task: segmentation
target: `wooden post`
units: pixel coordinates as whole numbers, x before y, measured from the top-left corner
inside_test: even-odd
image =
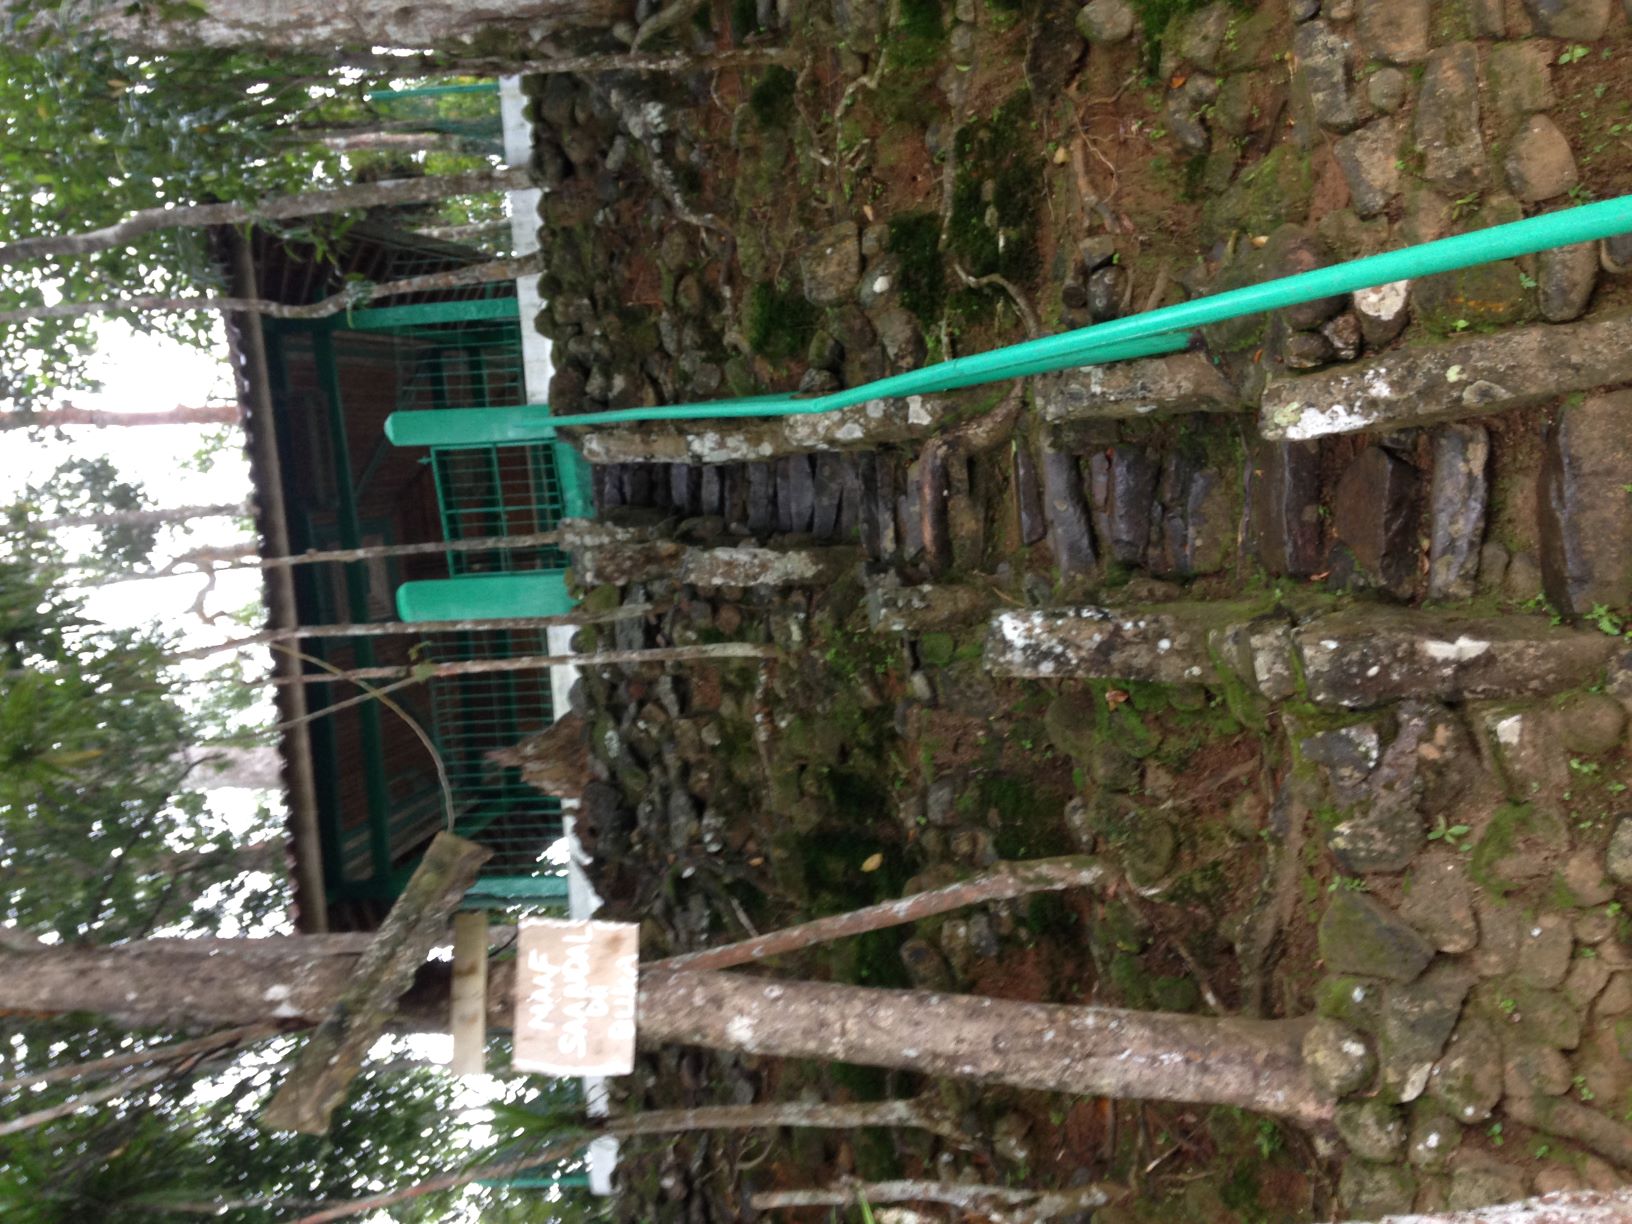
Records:
[[[452,1072],[456,1075],[479,1075],[485,1072],[487,965],[487,915],[485,910],[455,913],[453,924],[453,966],[451,986],[450,1029],[453,1041]]]
[[[297,1062],[261,1115],[261,1125],[269,1130],[289,1130],[312,1134],[326,1133],[332,1111],[342,1102],[366,1055],[396,1011],[397,1002],[432,948],[445,937],[448,919],[492,851],[443,831],[434,838],[422,860],[354,968],[350,984],[302,1048]]]

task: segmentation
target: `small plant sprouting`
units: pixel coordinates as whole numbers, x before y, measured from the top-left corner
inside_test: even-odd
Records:
[[[1512,1016],[1516,1010],[1517,1004],[1515,999],[1509,997],[1498,1000],[1497,1007],[1504,1015]]]
[[[1501,1147],[1505,1141],[1503,1134],[1503,1123],[1497,1122],[1491,1125],[1487,1132],[1489,1138],[1493,1146]]]
[[[1599,603],[1593,605],[1587,616],[1594,626],[1607,635],[1619,636],[1624,632],[1624,621],[1612,612],[1608,605]]]
[[[1261,1159],[1267,1160],[1282,1147],[1282,1137],[1278,1126],[1273,1122],[1266,1119],[1258,1123],[1255,1138],[1255,1145],[1260,1154]]]
[[[1448,825],[1442,815],[1438,818],[1435,828],[1427,834],[1428,841],[1442,841],[1459,850],[1466,850],[1471,847],[1465,841],[1471,830],[1470,826],[1464,824]]]
[[[1568,65],[1579,61],[1587,57],[1590,51],[1586,46],[1579,44],[1572,44],[1559,54],[1557,62],[1562,66]]]
[[[1587,1084],[1585,1076],[1577,1073],[1572,1080],[1572,1085],[1581,1101],[1589,1102],[1595,1099],[1595,1094]]]

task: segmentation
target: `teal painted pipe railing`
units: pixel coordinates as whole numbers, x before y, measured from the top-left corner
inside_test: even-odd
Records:
[[[877,399],[936,393],[1078,366],[1167,353],[1185,347],[1191,330],[1242,316],[1280,309],[1321,298],[1632,232],[1632,194],[1513,222],[1277,279],[1100,324],[944,362],[816,397],[771,396],[581,413],[553,419],[555,425],[578,427],[657,421],[789,416],[833,411]],[[398,413],[387,421],[387,436],[398,445],[410,445],[420,423],[403,418],[437,415]],[[551,429],[535,411],[544,406],[531,406],[533,428]]]

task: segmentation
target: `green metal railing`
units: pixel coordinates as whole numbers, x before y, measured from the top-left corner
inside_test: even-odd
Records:
[[[1173,352],[1188,347],[1193,329],[1401,280],[1418,278],[1632,231],[1632,194],[1289,276],[1096,325],[943,362],[857,386],[809,398],[781,395],[580,413],[563,418],[550,418],[547,404],[528,405],[509,422],[468,420],[470,429],[503,428],[511,441],[553,438],[557,423],[578,427],[657,421],[772,417],[830,412],[876,399],[938,393],[1068,368]],[[387,422],[387,436],[398,445],[420,444],[421,430],[437,428],[432,422],[400,419],[400,414]]]

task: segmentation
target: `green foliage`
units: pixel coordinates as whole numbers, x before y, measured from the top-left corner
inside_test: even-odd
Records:
[[[769,128],[785,128],[790,126],[795,115],[794,98],[797,77],[790,70],[779,65],[771,65],[750,93],[748,102],[753,114],[762,126]]]
[[[198,1203],[234,1204],[219,1217],[237,1224],[268,1224],[293,1217],[277,1200],[310,1206],[369,1194],[384,1184],[405,1184],[445,1170],[460,1129],[456,1082],[434,1070],[365,1068],[326,1137],[267,1135],[253,1121],[277,1079],[272,1061],[245,1058],[207,1081],[183,1077],[137,1097],[8,1139],[7,1159],[0,1167],[0,1215],[11,1224],[74,1224],[94,1218],[181,1221],[199,1218]],[[52,1062],[115,1050],[116,1034],[94,1031],[83,1033],[59,1024],[26,1026],[24,1044],[28,1051],[67,1041]],[[429,1222],[446,1219],[456,1194],[443,1193],[393,1210],[396,1220]],[[35,1066],[31,1060],[0,1064],[5,1074]],[[32,1109],[54,1099],[55,1090],[29,1098]]]
[[[403,170],[402,155],[353,150],[343,154],[312,139],[314,133],[365,125],[384,117],[365,95],[387,83],[386,77],[338,66],[330,59],[246,50],[131,55],[79,35],[30,42],[13,33],[0,46],[0,242],[74,232],[110,224],[141,209],[216,201],[250,203],[269,195],[340,185],[353,177],[381,177],[391,165]],[[222,292],[225,281],[201,230],[175,230],[143,235],[111,251],[0,268],[0,309],[137,294],[197,296]],[[45,320],[0,326],[0,397],[26,405],[44,401],[56,387],[83,385],[92,332],[84,321]],[[132,325],[202,346],[218,344],[214,318],[203,314],[142,315],[128,312]],[[485,153],[437,152],[405,164],[409,174],[486,166]],[[331,239],[345,219],[321,219],[290,228],[322,242]],[[7,8],[12,30],[28,25],[27,4]],[[454,108],[478,102],[449,100]]]
[[[948,248],[966,272],[975,277],[996,273],[1022,286],[1036,275],[1039,260],[1036,242],[1037,186],[1042,177],[1034,140],[1030,139],[1031,95],[1022,90],[997,109],[987,121],[967,123],[957,134],[957,174],[948,231]],[[996,300],[991,290],[980,290],[977,299],[988,304]],[[968,315],[979,314],[979,306],[973,301],[964,305]]]
[[[927,327],[938,325],[944,307],[946,284],[946,273],[939,245],[941,229],[940,219],[935,213],[906,213],[889,220],[888,250],[901,260],[900,284],[902,305]]]
[[[761,283],[752,288],[746,306],[746,337],[752,350],[771,361],[787,361],[805,353],[818,322],[817,309],[796,290],[786,290],[776,285]]]
[[[913,69],[931,66],[939,59],[947,34],[941,0],[900,0],[899,16],[890,36],[888,55],[895,65],[902,68]]]

